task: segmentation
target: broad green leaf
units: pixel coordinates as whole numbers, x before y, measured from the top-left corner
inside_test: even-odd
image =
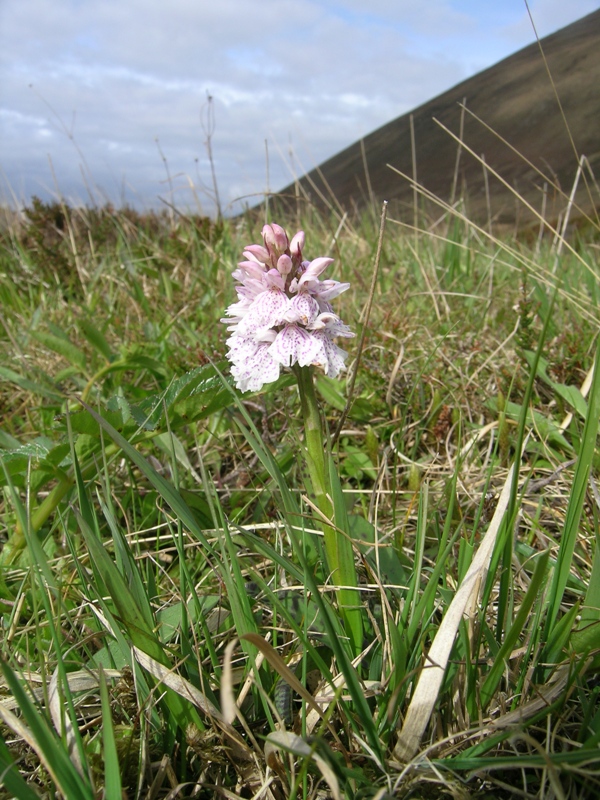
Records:
[[[393,542],[388,540],[384,542],[376,541],[376,532],[374,526],[362,516],[357,514],[348,514],[349,531],[357,547],[364,556],[375,574],[384,586],[405,587],[408,580],[408,575],[401,561]]]
[[[338,380],[331,379],[324,375],[318,375],[316,379],[316,387],[319,393],[328,405],[340,411],[344,411],[346,404],[346,399],[341,390],[343,384]]]
[[[365,476],[371,480],[375,480],[377,476],[377,471],[372,462],[368,454],[361,448],[352,444],[342,443],[341,454],[343,458],[342,463],[342,471],[351,478],[359,480]]]
[[[75,411],[69,413],[69,423],[73,432],[80,434],[85,434],[99,439],[100,435],[100,427],[94,418],[84,411]],[[113,411],[106,409],[102,409],[99,413],[109,424],[118,429],[122,428],[123,420],[121,411]],[[61,426],[66,426],[66,417],[62,416],[58,421]]]
[[[0,378],[13,383],[25,390],[44,397],[54,400],[64,400],[63,396],[54,386],[34,381],[19,374],[8,368],[0,366]]]
[[[22,444],[20,441],[8,433],[0,429],[0,448],[4,450],[14,450],[19,448]]]
[[[78,323],[80,329],[93,347],[109,362],[114,358],[111,348],[103,334],[95,326],[88,317],[84,315],[79,318]]]
[[[42,344],[49,349],[65,358],[72,364],[78,367],[81,371],[85,371],[86,361],[85,353],[68,339],[49,333],[34,330],[29,333],[34,339]]]
[[[107,403],[107,410],[121,413],[122,421],[122,425],[124,426],[129,422],[132,417],[130,402],[122,395],[117,395],[112,397],[111,397]]]
[[[548,375],[547,370],[549,365],[547,359],[540,357],[537,369],[537,374],[542,380],[553,388],[555,392],[584,419],[587,413],[587,404],[578,387],[566,385],[555,381]],[[530,366],[534,363],[535,354],[527,350],[524,355]]]
[[[559,424],[548,418],[538,411],[527,409],[525,422],[527,427],[534,428],[542,439],[566,452],[572,452],[573,448],[560,431]],[[506,402],[504,411],[509,419],[518,420],[521,418],[522,410],[522,406],[513,402]],[[492,398],[486,402],[486,406],[496,413],[498,411],[496,398]]]
[[[136,404],[122,395],[116,395],[109,399],[105,410],[99,412],[115,430],[122,431],[127,428],[133,432],[136,428],[155,430],[165,423],[164,415],[167,410],[171,429],[205,417],[230,404],[230,397],[210,364],[191,371],[173,380],[164,392],[150,395]],[[80,433],[99,434],[99,427],[85,411],[71,413],[71,424],[74,431]]]

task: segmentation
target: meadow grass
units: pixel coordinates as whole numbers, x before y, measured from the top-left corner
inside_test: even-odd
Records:
[[[222,315],[234,298],[232,273],[245,245],[259,240],[263,220],[254,214],[216,224],[197,217],[134,213],[129,210],[75,208],[35,201],[23,216],[4,215],[0,247],[0,455],[0,616],[1,620],[0,797],[91,797],[335,797],[596,797],[600,791],[599,711],[600,583],[597,425],[600,411],[598,356],[598,233],[592,225],[585,236],[491,235],[455,213],[430,229],[416,232],[392,218],[387,222],[363,351],[351,342],[347,376],[340,381],[317,376],[316,387],[328,436],[343,422],[331,453],[329,519],[318,508],[302,458],[303,427],[297,385],[291,372],[253,396],[237,394],[229,378]],[[307,256],[335,256],[332,276],[352,284],[337,302],[350,328],[362,333],[378,242],[377,212],[354,219],[307,210],[298,218],[273,218],[292,233],[301,226],[307,233]],[[323,529],[352,547],[357,586],[336,587],[327,571]],[[350,616],[341,598],[360,598]],[[358,362],[353,396],[346,390]]]

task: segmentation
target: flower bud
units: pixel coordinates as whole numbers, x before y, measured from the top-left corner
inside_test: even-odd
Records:
[[[244,251],[244,256],[249,257],[255,260],[264,264],[269,260],[269,253],[267,249],[261,245],[253,244],[246,247]]]
[[[282,254],[279,258],[277,262],[277,268],[279,272],[282,276],[287,276],[291,271],[293,267],[292,260],[287,254]]]
[[[286,232],[282,227],[276,224],[265,225],[262,231],[262,235],[266,246],[269,251],[277,256],[282,254],[288,249],[289,241]]]
[[[290,250],[292,257],[295,257],[298,261],[302,261],[302,249],[304,248],[305,240],[305,236],[304,231],[298,231],[293,238],[290,244]]]

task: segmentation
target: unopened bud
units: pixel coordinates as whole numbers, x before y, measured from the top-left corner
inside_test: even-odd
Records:
[[[288,249],[289,241],[286,232],[282,227],[276,224],[266,225],[263,227],[262,234],[267,249],[278,256],[284,253]]]
[[[302,249],[304,248],[305,240],[305,236],[304,231],[298,231],[293,238],[290,244],[290,249],[291,255],[301,262],[302,259]]]
[[[293,267],[292,260],[287,254],[282,254],[279,258],[277,262],[277,269],[282,276],[287,276],[291,271]]]

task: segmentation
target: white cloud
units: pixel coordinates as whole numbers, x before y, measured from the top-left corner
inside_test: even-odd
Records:
[[[260,192],[266,183],[265,140],[269,141],[270,183],[276,189],[289,181],[301,160],[307,170],[392,119],[534,39],[521,0],[485,4],[477,0],[433,0],[418,4],[410,0],[260,0],[222,0],[202,3],[175,0],[103,0],[102,4],[69,0],[1,0],[0,11],[0,167],[25,198],[47,184],[56,192],[47,158],[51,158],[60,189],[67,195],[86,199],[80,171],[118,202],[124,182],[130,188],[129,200],[152,206],[168,189],[157,139],[178,187],[173,201],[194,202],[188,184],[210,180],[201,115],[209,93],[214,98],[215,126],[212,144],[222,197],[227,204],[239,195]],[[532,10],[541,35],[592,10],[590,0],[574,0],[567,6],[559,0],[532,0]],[[295,166],[289,164],[291,148]]]
[[[543,37],[598,9],[599,5],[597,0],[577,0],[576,4],[566,3],[562,0],[529,0],[529,6],[531,13],[531,19],[523,3],[523,9],[521,15],[506,26],[505,34],[514,41],[520,41],[525,35],[532,41],[535,37],[532,26],[532,18],[538,37]]]

